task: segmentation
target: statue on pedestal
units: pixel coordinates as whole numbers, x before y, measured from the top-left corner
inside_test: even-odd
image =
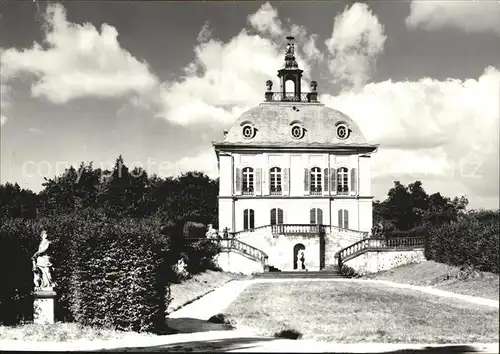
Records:
[[[45,290],[43,289],[51,290],[55,285],[52,279],[50,271],[50,267],[52,266],[48,252],[49,247],[51,243],[47,238],[47,233],[44,229],[41,233],[41,241],[39,245],[38,249],[32,257],[33,270],[34,274],[34,282],[36,290]]]
[[[210,239],[215,238],[217,237],[218,231],[213,228],[212,224],[209,224],[208,227],[208,229],[205,236]]]
[[[297,254],[297,261],[296,268],[299,269],[305,269],[305,253],[303,249],[300,249]]]

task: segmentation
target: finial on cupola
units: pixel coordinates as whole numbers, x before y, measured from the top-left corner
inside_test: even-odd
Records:
[[[266,83],[266,88],[267,90],[265,94],[265,100],[268,101],[272,101],[273,95],[272,88],[273,84],[271,80],[267,80]]]
[[[296,39],[292,36],[287,36],[286,38],[288,42],[286,46],[285,55],[285,68],[293,68],[298,69],[298,65],[295,59],[294,53],[295,51],[293,40]]]
[[[268,92],[273,90],[272,89],[273,84],[271,80],[267,80],[266,83],[267,90]]]

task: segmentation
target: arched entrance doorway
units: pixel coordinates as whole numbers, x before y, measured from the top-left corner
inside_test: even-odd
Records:
[[[299,243],[295,245],[293,249],[293,268],[294,270],[301,269],[305,269],[305,266],[302,260],[300,259],[299,258],[299,251],[302,255],[305,250],[305,246],[303,244]]]

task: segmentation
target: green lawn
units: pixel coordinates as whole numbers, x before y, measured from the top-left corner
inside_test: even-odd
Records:
[[[322,341],[350,343],[363,342],[448,343],[481,342],[498,342],[499,316],[498,309],[458,301],[403,289],[390,288],[379,285],[338,282],[303,282],[270,283],[256,284],[245,290],[240,296],[226,311],[226,316],[238,326],[254,328],[257,334],[272,335],[283,328],[291,328],[303,333],[303,339],[313,339]]]
[[[59,322],[54,324],[41,324],[27,323],[12,327],[8,326],[0,326],[0,340],[38,341],[63,342],[83,339],[91,341],[96,340],[123,339],[130,339],[148,336],[154,336],[153,334],[118,331],[111,329],[85,326],[74,323],[63,323]]]
[[[422,263],[405,265],[388,270],[363,276],[363,278],[372,279],[385,280],[415,285],[426,286],[432,286],[439,289],[467,295],[482,297],[497,300],[499,299],[499,275],[492,273],[475,271],[468,274],[461,272],[459,267],[449,265],[432,261],[427,261]]]

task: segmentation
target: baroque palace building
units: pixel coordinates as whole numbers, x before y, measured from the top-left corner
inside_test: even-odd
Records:
[[[342,238],[351,243],[368,235],[372,228],[371,154],[377,151],[378,144],[368,144],[356,123],[346,115],[336,110],[325,106],[318,101],[317,82],[311,81],[310,92],[302,92],[301,82],[303,71],[299,68],[294,55],[293,37],[288,37],[284,67],[278,71],[280,91],[272,92],[273,81],[266,81],[265,101],[242,114],[225,134],[224,141],[213,142],[218,161],[220,182],[219,197],[219,231],[227,227],[235,237],[269,254],[269,263],[277,264],[283,269],[297,269],[297,252],[304,249],[309,269],[322,269],[331,262],[332,254],[343,245]],[[286,93],[285,88],[290,81],[294,91]]]

